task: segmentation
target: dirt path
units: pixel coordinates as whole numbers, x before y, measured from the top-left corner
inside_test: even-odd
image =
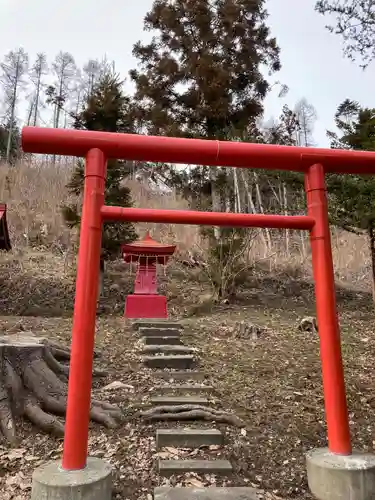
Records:
[[[303,456],[307,450],[325,444],[325,431],[318,347],[318,340],[311,335],[296,332],[296,323],[301,311],[286,310],[246,308],[237,306],[214,314],[185,321],[191,331],[189,344],[199,348],[203,369],[216,387],[215,395],[223,406],[231,409],[247,423],[244,430],[223,426],[228,438],[225,454],[234,467],[234,474],[228,485],[257,487],[272,495],[287,499],[311,499],[307,491]],[[90,428],[90,454],[107,460],[115,466],[115,497],[119,500],[149,499],[154,487],[167,482],[159,478],[155,466],[158,455],[155,445],[155,424],[147,424],[134,417],[140,408],[148,403],[151,389],[155,384],[151,371],[140,365],[137,334],[124,324],[122,318],[102,318],[98,321],[97,344],[102,353],[103,365],[110,370],[107,379],[99,381],[93,389],[95,396],[121,405],[128,419],[115,434],[94,424]],[[366,451],[373,451],[372,424],[375,414],[375,400],[372,389],[372,374],[375,353],[374,322],[369,315],[356,312],[343,314],[343,344],[351,422],[354,446]],[[44,461],[61,457],[62,441],[39,433],[28,422],[17,422],[20,441],[17,449],[10,449],[0,441],[0,495],[3,500],[21,500],[29,498],[32,471]],[[15,317],[0,317],[0,322],[3,333],[20,320],[25,329],[55,340],[69,342],[71,327],[70,320],[61,318]],[[239,322],[255,322],[268,328],[256,341],[240,333]],[[190,477],[167,480],[180,485],[223,484],[213,477],[203,477],[195,474]],[[117,379],[128,386],[106,391],[101,388]],[[214,457],[220,450],[193,450],[194,456],[207,453]],[[167,453],[187,458],[187,452],[171,449]]]

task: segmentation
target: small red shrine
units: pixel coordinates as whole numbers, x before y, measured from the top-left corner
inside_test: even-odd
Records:
[[[126,263],[137,263],[137,268],[134,286],[134,294],[127,296],[125,306],[125,312],[124,314],[126,318],[141,318],[164,319],[168,317],[166,297],[157,293],[157,264],[165,266],[169,258],[175,251],[176,245],[165,245],[152,239],[148,231],[144,239],[127,244],[123,244],[121,247],[123,258]]]

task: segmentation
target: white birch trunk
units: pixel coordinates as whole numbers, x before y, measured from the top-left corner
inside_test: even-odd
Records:
[[[253,200],[251,191],[246,178],[243,170],[241,170],[241,174],[245,189],[248,201],[249,206],[252,213],[255,214],[257,213],[255,205]],[[264,249],[264,256],[268,255],[266,254],[270,251],[263,227],[261,230],[260,228],[260,237],[261,237]]]
[[[217,188],[217,182],[216,184],[217,176],[217,167],[209,167],[209,173],[211,185],[212,208],[212,211],[217,212],[221,212],[221,199],[220,194]],[[220,239],[220,228],[216,226],[214,228],[214,235],[217,241]]]
[[[283,194],[283,198],[284,214],[286,217],[288,214],[288,203],[287,192],[287,188],[285,183],[282,183]],[[285,245],[286,255],[289,256],[290,254],[290,231],[287,227],[285,230]]]
[[[264,207],[261,195],[259,184],[259,180],[258,176],[256,172],[253,172],[254,179],[255,183],[256,193],[260,211],[263,215],[265,213],[264,211]],[[271,251],[272,246],[272,242],[270,232],[268,228],[264,228],[265,235],[268,245],[269,251]]]

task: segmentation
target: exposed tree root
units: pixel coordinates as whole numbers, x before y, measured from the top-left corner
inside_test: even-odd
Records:
[[[64,416],[66,411],[67,387],[67,378],[69,374],[69,367],[60,361],[69,361],[71,351],[45,339],[22,333],[14,335],[0,337],[0,433],[12,444],[16,442],[16,435],[15,418],[24,416],[37,426],[47,432],[58,435],[64,435],[64,425],[55,415]],[[122,418],[121,410],[117,407],[104,402],[93,400],[90,415],[92,420],[102,424],[109,428],[114,428]],[[97,376],[105,375],[103,371],[94,370],[93,374]]]
[[[173,406],[157,406],[141,412],[140,415],[147,420],[153,421],[162,420],[199,420],[214,421],[220,423],[225,423],[237,427],[244,427],[244,423],[237,417],[235,415],[208,407],[199,405],[177,405]]]

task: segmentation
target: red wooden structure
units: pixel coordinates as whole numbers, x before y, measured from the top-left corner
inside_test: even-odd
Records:
[[[134,295],[127,295],[124,314],[126,318],[141,318],[164,319],[168,317],[167,310],[167,302],[166,297],[157,293],[157,265],[166,265],[169,258],[174,252],[176,247],[173,245],[165,245],[152,239],[148,231],[145,238],[128,244],[123,244],[121,248],[124,260],[128,263],[136,263],[137,267],[134,290]]]
[[[0,203],[0,250],[10,251],[11,250],[11,246],[9,234],[8,229],[6,213],[7,209],[7,205],[2,203]]]
[[[375,174],[375,154],[371,152],[349,151],[190,139],[144,136],[87,131],[25,127],[21,133],[24,152],[81,156],[86,158],[83,208],[81,226],[78,269],[73,324],[71,357],[63,463],[65,470],[83,469],[86,465],[93,355],[102,224],[106,221],[141,221],[188,224],[305,229],[310,231],[315,287],[317,316],[319,330],[323,385],[329,450],[337,454],[351,455],[351,445],[335,296],[333,266],[327,208],[325,172]],[[104,192],[106,172],[106,160],[110,158],[171,163],[287,170],[304,172],[308,211],[308,216],[261,215],[158,210],[104,206]]]

